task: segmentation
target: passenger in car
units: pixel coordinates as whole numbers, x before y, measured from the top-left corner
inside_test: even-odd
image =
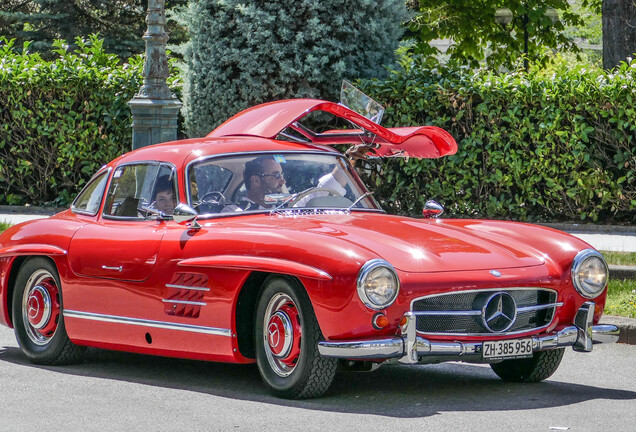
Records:
[[[169,175],[164,175],[159,177],[155,188],[155,198],[154,203],[156,209],[168,215],[172,215],[176,206],[176,198],[174,194],[174,187],[173,182]]]

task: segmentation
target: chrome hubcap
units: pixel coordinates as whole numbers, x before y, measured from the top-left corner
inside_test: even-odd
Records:
[[[31,291],[27,300],[27,309],[28,319],[32,327],[39,330],[46,326],[50,319],[51,315],[51,300],[49,292],[43,287],[37,284]]]
[[[28,281],[23,295],[22,308],[23,322],[27,335],[32,342],[38,345],[44,345],[52,338],[55,333],[59,319],[60,310],[59,297],[59,291],[54,278],[48,270],[40,269],[32,274]]]
[[[285,312],[279,310],[270,317],[268,328],[268,340],[270,349],[275,357],[279,358],[283,358],[287,356],[291,349],[293,340],[292,325],[290,318]]]
[[[286,377],[290,375],[295,368],[299,358],[300,352],[300,344],[302,332],[301,323],[301,316],[293,300],[286,294],[279,293],[272,297],[266,308],[264,319],[263,339],[266,357],[271,368],[276,374],[282,377]]]

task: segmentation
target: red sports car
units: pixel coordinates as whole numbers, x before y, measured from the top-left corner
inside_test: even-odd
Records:
[[[360,180],[348,159],[331,146],[356,143],[353,153],[386,157],[399,156],[434,158],[455,153],[457,146],[450,134],[436,127],[385,128],[341,104],[302,98],[260,105],[236,115],[206,137],[161,144],[129,152],[101,168],[74,201],[71,208],[54,216],[13,226],[0,235],[0,323],[14,328],[21,350],[34,363],[59,364],[77,362],[86,346],[192,359],[240,363],[256,362],[265,384],[281,398],[317,397],[328,389],[338,366],[365,370],[390,360],[406,364],[458,361],[486,363],[504,380],[536,382],[547,378],[558,368],[565,347],[591,352],[593,344],[618,340],[617,327],[598,324],[605,304],[608,269],[603,256],[580,239],[552,229],[514,222],[438,218],[441,206],[428,205],[421,220],[386,214]],[[312,115],[325,114],[350,126],[317,131]]]

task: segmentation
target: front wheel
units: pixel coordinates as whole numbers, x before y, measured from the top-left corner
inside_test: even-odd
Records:
[[[326,391],[333,380],[337,365],[337,360],[320,356],[316,344],[323,338],[310,301],[302,287],[287,278],[275,276],[267,279],[259,297],[256,313],[255,335],[257,364],[263,380],[277,396],[289,399],[318,397]]]
[[[505,360],[499,363],[491,364],[491,367],[498,376],[505,381],[518,382],[538,382],[549,378],[557,369],[561,362],[564,352],[564,348],[537,352],[531,358],[521,359]]]
[[[66,333],[62,312],[62,292],[57,269],[51,261],[42,257],[35,257],[24,262],[17,275],[13,298],[13,324],[17,341],[25,355],[34,363],[51,365],[58,364],[69,364],[77,361],[86,348],[72,344]]]

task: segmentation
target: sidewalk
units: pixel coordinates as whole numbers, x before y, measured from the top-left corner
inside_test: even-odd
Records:
[[[542,225],[567,232],[585,241],[598,250],[603,251],[636,252],[636,226],[618,226],[602,225],[580,224],[563,224],[547,223]]]
[[[600,321],[601,324],[612,324],[617,326],[620,330],[620,334],[619,338],[618,343],[623,343],[631,345],[636,345],[636,319],[633,319],[624,317],[608,315],[603,315]]]
[[[37,206],[24,207],[0,205],[0,222],[9,223],[13,225],[35,219],[45,218],[66,209],[60,208],[35,207]]]

